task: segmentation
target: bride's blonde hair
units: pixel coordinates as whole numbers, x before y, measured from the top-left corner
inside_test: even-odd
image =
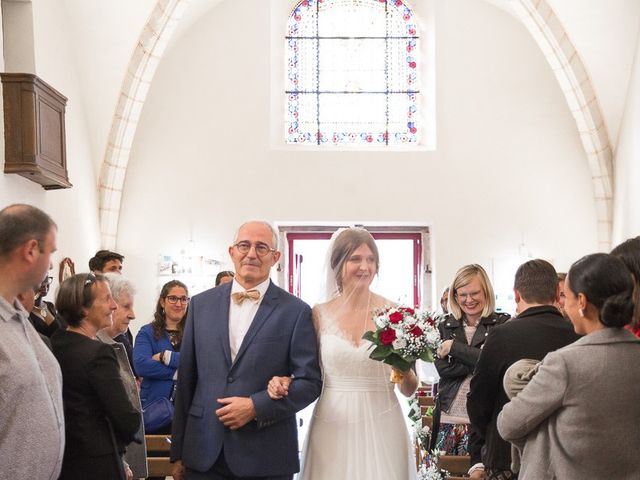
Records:
[[[335,276],[336,283],[340,292],[342,291],[342,274],[345,263],[354,251],[363,244],[369,247],[374,256],[376,264],[376,273],[378,273],[379,267],[379,254],[377,246],[374,239],[366,229],[360,228],[348,228],[339,234],[335,239],[331,253],[330,264]]]

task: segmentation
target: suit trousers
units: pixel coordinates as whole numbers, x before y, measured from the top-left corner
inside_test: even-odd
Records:
[[[241,477],[234,475],[228,466],[224,456],[224,449],[210,470],[206,472],[200,472],[187,468],[185,476],[186,480],[292,480],[294,475],[274,476],[263,476]]]

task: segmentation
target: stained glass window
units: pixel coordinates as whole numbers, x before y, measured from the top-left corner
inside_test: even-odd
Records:
[[[302,0],[294,8],[287,23],[286,48],[286,142],[292,144],[331,145],[386,145],[419,144],[420,132],[417,120],[420,92],[418,79],[418,44],[417,25],[412,12],[404,0]]]

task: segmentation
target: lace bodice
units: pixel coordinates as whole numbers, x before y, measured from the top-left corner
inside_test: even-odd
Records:
[[[325,311],[321,310],[315,312],[318,329],[318,336],[320,347],[320,358],[326,387],[336,386],[337,382],[346,387],[388,390],[393,390],[393,385],[389,381],[390,367],[378,361],[374,361],[369,358],[371,342],[361,339],[351,339],[339,328],[335,319]]]

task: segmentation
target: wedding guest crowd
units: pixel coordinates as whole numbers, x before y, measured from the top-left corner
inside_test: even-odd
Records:
[[[528,385],[502,409],[497,419],[497,428],[503,439],[513,442],[522,452],[519,480],[558,479],[566,480],[603,479],[630,480],[639,478],[640,464],[636,447],[640,441],[640,431],[637,427],[640,411],[640,371],[637,367],[640,356],[640,341],[630,332],[623,328],[632,321],[634,308],[633,299],[634,283],[624,263],[613,255],[600,253],[585,256],[572,265],[565,281],[566,311],[577,334],[585,336],[568,346],[546,356]]]
[[[517,478],[517,473],[511,470],[511,449],[509,444],[499,436],[496,425],[497,417],[508,399],[503,388],[503,377],[508,367],[521,358],[540,360],[547,354],[573,342],[579,338],[570,323],[565,320],[556,306],[559,296],[558,278],[554,267],[547,261],[537,259],[528,261],[519,267],[515,275],[514,288],[517,318],[496,328],[488,335],[471,381],[467,404],[469,418],[483,440],[483,463],[487,479],[507,479]]]
[[[186,285],[174,279],[162,286],[151,323],[141,327],[133,347],[128,324],[134,319],[135,288],[122,274],[124,255],[101,249],[89,262],[90,273],[70,276],[60,285],[55,304],[45,300],[52,281],[50,256],[56,249],[57,226],[47,214],[32,206],[18,204],[0,210],[0,375],[0,478],[35,479],[130,479],[148,477],[144,423],[158,424],[149,407],[160,400],[170,405],[178,397],[179,422],[173,429],[174,477],[180,479],[247,478],[237,475],[271,472],[282,480],[298,469],[294,413],[321,393],[303,452],[301,478],[414,478],[404,423],[392,417],[398,408],[386,375],[360,348],[363,329],[371,329],[371,309],[390,303],[368,289],[380,265],[375,241],[365,229],[351,228],[337,232],[329,249],[334,280],[324,287],[334,295],[313,310],[313,323],[308,307],[274,286],[268,276],[280,256],[275,229],[265,222],[243,223],[228,251],[236,270],[219,272],[212,289],[197,297],[188,321],[190,298]],[[538,259],[525,262],[516,271],[513,288],[516,306],[515,318],[496,311],[494,291],[486,271],[477,263],[461,267],[441,296],[440,346],[434,363],[440,375],[430,447],[449,455],[470,455],[470,479],[515,480],[607,478],[638,480],[640,459],[635,450],[640,434],[635,427],[640,412],[640,347],[640,237],[632,238],[605,253],[588,255],[573,263],[567,274],[557,273],[551,263]],[[354,406],[374,408],[379,398],[387,399],[372,423],[359,420]],[[407,396],[413,393],[419,380],[411,370],[402,373],[398,389]],[[212,397],[212,382],[197,378],[203,365],[217,373],[215,387],[226,386]],[[172,414],[153,433],[172,434]],[[215,399],[211,411],[201,409],[201,396]],[[362,447],[376,457],[375,463],[359,457]],[[286,455],[286,462],[276,465],[274,451]],[[281,339],[299,337],[304,332],[302,344]],[[391,424],[381,428],[382,413]],[[282,309],[296,313],[295,323]],[[324,369],[322,390],[318,362]],[[344,440],[335,436],[336,431],[347,432]],[[367,401],[345,401],[353,396]]]

